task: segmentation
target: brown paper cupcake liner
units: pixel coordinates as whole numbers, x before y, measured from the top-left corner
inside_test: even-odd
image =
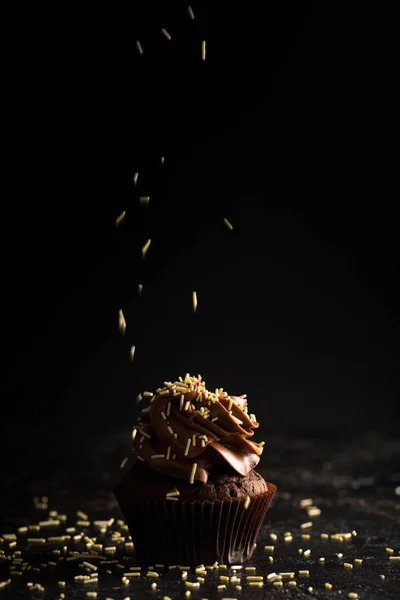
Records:
[[[134,543],[138,563],[144,565],[158,563],[166,565],[183,565],[192,566],[200,564],[212,564],[216,561],[223,564],[239,564],[250,559],[253,553],[255,541],[266,513],[276,489],[272,484],[268,484],[269,491],[252,499],[246,510],[243,499],[239,500],[235,498],[221,501],[188,502],[170,501],[135,502],[129,506],[121,506]]]

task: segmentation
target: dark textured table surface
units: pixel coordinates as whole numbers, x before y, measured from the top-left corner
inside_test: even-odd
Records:
[[[393,558],[400,555],[400,494],[400,441],[372,433],[361,437],[298,438],[287,435],[271,435],[266,432],[260,439],[267,440],[260,473],[280,488],[259,535],[253,558],[247,566],[255,566],[256,572],[237,570],[236,575],[241,581],[221,581],[220,576],[233,577],[232,568],[209,570],[199,588],[191,590],[191,599],[294,597],[347,598],[349,593],[356,593],[360,599],[400,599],[400,561]],[[136,562],[112,489],[121,476],[120,463],[129,456],[124,469],[128,469],[133,459],[130,449],[130,433],[86,434],[57,433],[50,430],[21,431],[16,435],[3,435],[4,448],[1,454],[0,511],[0,583],[0,595],[0,599],[26,598],[82,598],[90,597],[119,599],[152,597],[156,600],[168,595],[171,599],[184,598],[189,589],[178,571],[165,572],[156,566],[159,577],[155,579],[145,578],[145,572],[124,584],[120,579]],[[98,582],[85,583],[73,578],[77,575],[86,575],[84,567],[78,566],[85,560],[98,567]],[[49,538],[65,535],[68,527],[75,527],[70,540],[49,542],[41,545],[27,543],[27,537]],[[43,526],[19,534],[18,528],[57,518],[56,514],[66,515],[66,520],[55,526]],[[275,585],[266,576],[272,573],[295,572],[294,580],[283,578],[282,588]],[[321,510],[320,515],[309,516],[307,508],[300,508],[301,500],[308,498]],[[249,587],[246,575],[264,575],[264,587]],[[105,534],[98,531],[93,521],[115,519]],[[104,547],[117,545],[116,555],[104,557]],[[87,513],[90,524],[80,523],[76,511]],[[185,581],[196,582],[198,575],[190,570]],[[73,551],[89,552],[88,557],[73,558]],[[94,537],[103,550],[90,546]],[[331,537],[334,533],[351,534],[338,539]],[[299,570],[309,570],[309,576],[299,576]],[[81,533],[88,537],[78,540],[72,537]],[[312,521],[312,526],[303,529],[300,525]],[[353,569],[344,568],[344,563],[352,563]],[[226,585],[226,589],[218,591],[216,585]],[[275,546],[273,551],[264,549],[266,545]],[[58,581],[65,581],[65,587],[58,587]],[[285,532],[291,532],[291,538],[285,539]],[[119,542],[117,532],[126,540]],[[15,533],[16,540],[6,536]],[[34,587],[37,582],[44,588]],[[104,560],[117,561],[104,564]]]

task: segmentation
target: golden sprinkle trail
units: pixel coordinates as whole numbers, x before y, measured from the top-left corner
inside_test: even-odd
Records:
[[[197,295],[196,291],[193,291],[192,294],[192,300],[193,308],[193,312],[196,313],[197,309],[197,303],[198,305],[197,299]]]
[[[193,10],[191,6],[188,6],[188,12],[189,16],[193,21],[195,17],[194,14]]]
[[[125,218],[126,212],[125,210],[121,212],[121,213],[117,218],[115,222],[115,226],[117,227],[123,223]]]
[[[171,36],[165,28],[162,28],[161,31],[164,36],[165,36],[168,41],[170,41],[172,39]]]
[[[125,466],[128,461],[128,457],[125,457],[122,461],[120,465],[120,469],[122,470]]]
[[[147,241],[142,248],[142,258],[146,258],[145,257],[149,249],[151,243],[151,239],[148,239]]]
[[[130,360],[133,361],[134,359],[136,347],[134,346],[132,346],[130,350]]]
[[[143,290],[143,284],[139,283],[138,286],[138,295],[141,295]]]
[[[133,182],[136,187],[137,183],[137,182],[139,174],[138,172],[135,172],[133,178]]]
[[[206,41],[204,40],[203,39],[201,48],[202,52],[202,60],[205,61],[206,59]]]
[[[233,230],[233,226],[227,218],[224,218],[223,220],[225,224],[229,229],[229,230]]]
[[[120,309],[118,314],[119,314],[118,324],[119,330],[124,336],[126,329],[126,322],[122,309]]]
[[[139,204],[142,206],[148,206],[150,200],[150,196],[141,196],[139,199]]]
[[[139,40],[137,40],[136,43],[136,47],[140,55],[143,55],[143,50],[141,44]]]

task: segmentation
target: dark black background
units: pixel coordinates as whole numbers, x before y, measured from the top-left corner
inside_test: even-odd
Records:
[[[398,106],[395,20],[385,3],[258,3],[192,2],[196,20],[189,20],[184,2],[136,2],[130,7],[116,5],[91,8],[67,4],[47,9],[30,8],[8,20],[11,41],[6,60],[10,78],[5,94],[9,109],[3,115],[6,135],[2,203],[2,332],[3,360],[2,421],[10,427],[28,424],[34,429],[44,422],[73,431],[131,427],[135,394],[188,371],[202,373],[210,387],[221,386],[233,393],[248,393],[252,409],[266,427],[280,431],[398,429],[399,298],[397,292],[398,266]],[[124,309],[128,327],[124,338],[117,333],[118,308]],[[140,259],[140,248],[149,237],[153,240],[146,261]],[[191,290],[198,290],[198,313],[191,314]],[[137,205],[140,194],[152,196],[147,209]],[[116,230],[115,218],[126,208],[126,222]],[[207,39],[207,61],[201,62],[201,39]],[[135,362],[129,363],[129,345],[137,346]],[[160,34],[162,26],[173,35],[170,43]],[[235,225],[231,233],[222,223],[225,216]],[[141,57],[134,47],[138,37],[145,51]],[[137,190],[131,182],[134,171],[140,172]],[[137,298],[137,282],[145,284],[142,298]]]

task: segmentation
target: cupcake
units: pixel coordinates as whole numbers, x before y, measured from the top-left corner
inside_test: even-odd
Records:
[[[187,375],[174,382],[168,382],[151,397],[149,406],[144,407],[132,433],[133,445],[138,461],[115,489],[115,494],[133,539],[138,563],[143,564],[185,565],[212,564],[216,561],[226,564],[237,564],[247,561],[252,555],[257,535],[276,488],[273,484],[266,482],[254,469],[259,462],[264,443],[256,443],[250,439],[259,425],[254,415],[248,413],[246,396],[231,396],[220,387],[213,392],[207,390],[201,376],[195,377]]]

